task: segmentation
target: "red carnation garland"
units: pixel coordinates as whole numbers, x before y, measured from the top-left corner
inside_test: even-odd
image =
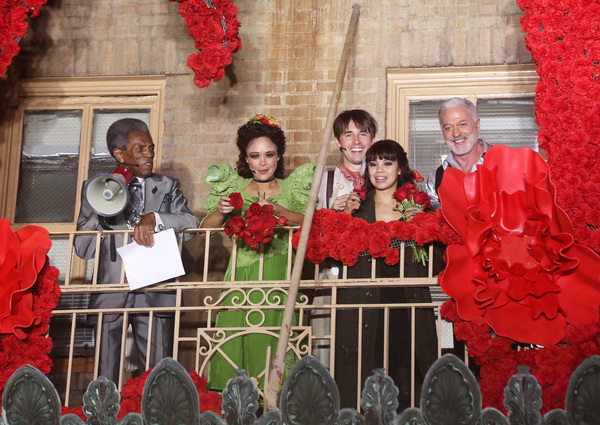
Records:
[[[47,0],[0,0],[0,78],[5,74],[14,57],[18,54],[20,48],[18,43],[21,37],[25,35],[28,27],[26,20],[27,16],[33,17],[37,17],[41,5],[45,4]]]
[[[194,83],[200,88],[209,86],[212,80],[216,82],[222,79],[225,73],[223,68],[232,62],[232,54],[241,49],[242,45],[238,33],[240,25],[237,19],[237,8],[230,0],[169,0],[173,2],[180,2],[179,12],[189,29],[189,33],[195,39],[195,47],[200,52],[192,54],[188,59],[187,66],[195,72]]]
[[[45,336],[48,331],[48,325],[52,316],[51,311],[56,307],[60,293],[58,282],[59,271],[47,263],[39,274],[35,285],[32,289],[34,293],[33,311],[40,319],[39,323],[25,330],[26,338],[22,339],[13,334],[0,336],[0,374],[0,397],[8,379],[18,368],[26,364],[32,365],[46,375],[50,372],[53,363],[49,356],[53,345],[51,338]]]
[[[413,240],[420,245],[435,241],[439,241],[447,245],[452,244],[463,244],[462,240],[445,221],[440,211],[416,214],[410,222],[396,221],[387,223],[381,221],[373,223],[367,223],[363,218],[354,217],[349,214],[328,209],[324,209],[315,211],[306,250],[306,258],[316,264],[320,263],[328,257],[338,260],[349,267],[355,265],[360,255],[366,251],[375,258],[383,258],[390,266],[399,262],[399,251],[389,247],[392,238],[400,240]],[[300,236],[300,230],[293,235],[293,247],[297,249]]]
[[[540,146],[547,154],[552,180],[557,188],[557,203],[566,211],[574,226],[576,240],[600,253],[600,199],[600,120],[600,87],[598,83],[600,76],[600,4],[595,1],[574,1],[518,0],[517,4],[525,13],[521,20],[522,30],[528,34],[524,39],[536,65],[536,71],[540,78],[536,88],[536,121],[540,127],[538,138]]]
[[[454,300],[449,300],[443,304],[440,311],[443,319],[453,324],[456,338],[466,342],[469,354],[480,368],[480,379],[478,383],[482,394],[482,403],[484,407],[494,407],[506,413],[504,405],[504,390],[511,376],[515,375],[518,365],[530,366],[530,373],[535,376],[542,389],[542,414],[556,408],[564,408],[565,397],[570,377],[574,371],[584,360],[593,355],[600,355],[600,321],[596,320],[586,324],[567,326],[566,337],[558,344],[542,348],[518,350],[514,340],[493,334],[490,328],[482,317],[468,322],[459,318]]]
[[[129,413],[141,413],[142,392],[148,376],[152,370],[147,370],[139,377],[131,379],[124,384],[121,396],[120,409],[117,417],[119,421]],[[194,371],[190,371],[189,374],[198,391],[199,397],[200,409],[201,413],[211,411],[217,414],[221,415],[221,405],[222,401],[220,395],[214,391],[207,391],[207,379],[201,377]],[[83,412],[82,406],[71,408],[63,406],[61,413],[63,416],[70,413],[75,414],[85,421],[87,419]]]

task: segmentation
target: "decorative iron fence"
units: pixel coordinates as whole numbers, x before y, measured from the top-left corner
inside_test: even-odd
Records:
[[[128,413],[121,421],[117,420],[120,396],[114,383],[102,377],[90,383],[84,398],[85,422],[73,413],[61,417],[59,396],[52,384],[41,372],[31,366],[23,366],[11,376],[3,392],[0,425],[82,425],[86,424],[117,425],[281,425],[414,425],[587,425],[600,423],[600,356],[593,356],[584,361],[572,375],[566,396],[565,409],[552,410],[542,417],[540,413],[542,391],[535,378],[522,365],[509,381],[504,391],[504,405],[508,412],[507,416],[493,407],[482,409],[480,391],[474,376],[462,361],[449,353],[437,360],[427,373],[420,396],[421,408],[408,408],[398,414],[398,389],[391,378],[378,371],[367,379],[362,391],[361,413],[351,408],[340,409],[338,389],[333,378],[325,366],[312,356],[306,356],[295,365],[283,386],[280,396],[279,408],[257,417],[259,406],[259,393],[251,380],[240,370],[235,378],[229,380],[223,394],[222,417],[212,412],[200,413],[199,397],[196,387],[183,366],[169,358],[163,359],[147,378],[143,391],[140,413]]]

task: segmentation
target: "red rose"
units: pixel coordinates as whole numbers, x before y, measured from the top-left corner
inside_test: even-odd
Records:
[[[421,205],[425,211],[430,205],[430,198],[426,192],[422,191],[418,192],[413,195],[413,201],[417,204]]]
[[[272,214],[274,213],[274,209],[273,205],[267,204],[265,204],[261,206],[261,213],[264,214]]]
[[[261,212],[261,205],[257,203],[252,203],[249,208],[248,211],[250,211],[250,214],[253,215],[259,215]]]
[[[264,221],[263,217],[259,216],[252,216],[247,220],[246,224],[247,224],[246,228],[250,231],[253,231],[261,229],[264,223]]]
[[[269,215],[264,215],[262,216],[263,220],[265,226],[271,229],[274,229],[276,226],[278,222],[276,218],[272,215],[268,214]]]
[[[289,220],[284,216],[280,216],[277,220],[277,223],[281,226],[285,226],[286,224]]]
[[[415,182],[419,183],[423,181],[424,181],[424,179],[419,173],[417,170],[413,170],[412,172]]]
[[[392,196],[397,199],[400,203],[401,202],[406,199],[410,199],[410,196],[418,192],[418,188],[413,184],[408,183],[410,184],[406,184],[397,190]]]
[[[235,235],[240,233],[245,227],[245,223],[243,219],[239,216],[233,216],[228,222],[225,227],[225,233],[229,236]]]
[[[232,207],[237,210],[241,209],[244,203],[241,194],[238,192],[234,193],[229,194],[229,202]]]

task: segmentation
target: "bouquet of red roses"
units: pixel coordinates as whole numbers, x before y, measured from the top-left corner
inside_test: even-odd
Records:
[[[257,249],[261,243],[265,244],[271,241],[274,236],[274,230],[278,225],[283,226],[289,220],[283,216],[278,218],[273,215],[274,209],[272,205],[261,205],[255,202],[251,204],[242,216],[233,216],[224,227],[225,233],[229,236],[234,236],[242,239],[247,243],[250,248]],[[231,205],[238,211],[243,205],[243,201],[240,193],[233,193],[229,196]]]
[[[397,202],[397,203],[394,209],[400,212],[404,219],[415,214],[415,210],[426,210],[430,205],[430,198],[422,188],[411,183],[409,183],[398,189],[393,195]],[[422,182],[423,178],[416,171],[412,171],[416,182]]]
[[[430,197],[421,187],[411,183],[409,183],[404,185],[392,194],[397,201],[394,209],[400,212],[404,220],[415,215],[417,213],[426,210],[430,205]],[[425,266],[428,259],[427,252],[423,246],[414,244],[416,245],[412,245],[413,251],[413,261],[420,262]],[[421,182],[424,180],[417,171],[413,171],[414,178],[417,183]]]

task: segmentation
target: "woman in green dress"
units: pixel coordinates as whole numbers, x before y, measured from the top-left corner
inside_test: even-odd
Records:
[[[292,172],[288,178],[284,179],[284,154],[286,145],[284,132],[273,118],[259,115],[253,117],[244,125],[238,129],[237,142],[239,153],[236,169],[224,164],[209,166],[205,181],[211,185],[212,191],[205,204],[208,214],[200,226],[206,228],[220,228],[232,217],[243,214],[253,202],[272,206],[274,217],[286,217],[288,226],[302,225],[314,172],[314,164],[304,164]],[[216,390],[225,388],[227,380],[234,377],[234,369],[227,357],[239,367],[245,369],[248,376],[257,378],[262,389],[264,378],[262,374],[265,367],[267,346],[271,346],[274,354],[278,339],[268,335],[254,334],[234,338],[224,343],[221,348],[226,357],[216,352],[210,362],[209,371],[209,387]],[[288,243],[287,230],[263,246],[264,254],[262,279],[259,279],[260,250],[249,247],[243,239],[238,239],[234,281],[249,281],[262,280],[269,282],[288,279]],[[257,305],[256,311],[248,314],[249,310],[231,310],[219,312],[216,321],[216,328],[231,327],[241,328],[262,322],[261,326],[277,327],[281,325],[283,310],[266,310],[264,305],[285,304],[285,295],[280,291],[254,291],[248,292],[233,290],[224,297],[222,305],[232,305],[237,301],[237,306],[247,296],[250,303]],[[231,205],[229,196],[233,193],[240,193],[244,203],[240,211]],[[230,281],[233,276],[231,258],[224,279]],[[287,355],[286,363],[294,364],[294,355]],[[227,332],[227,337],[235,336],[235,332]],[[298,325],[297,318],[292,325]]]

